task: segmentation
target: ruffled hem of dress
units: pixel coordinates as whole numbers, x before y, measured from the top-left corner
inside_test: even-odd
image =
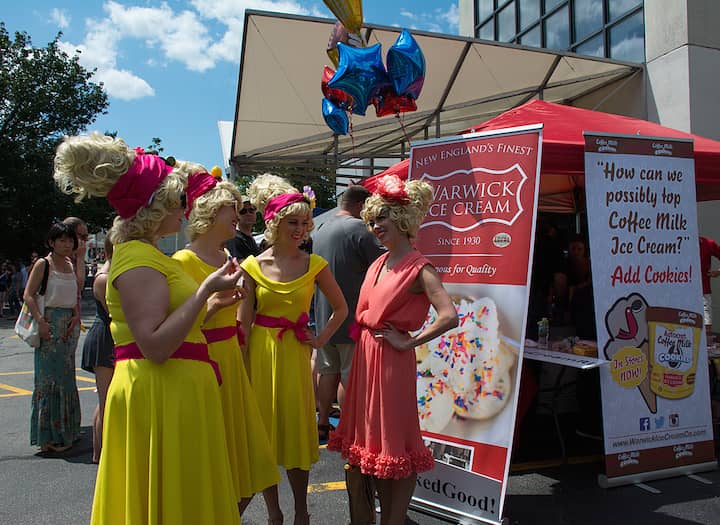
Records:
[[[345,441],[342,436],[335,432],[330,435],[327,449],[339,452],[351,465],[360,466],[362,473],[382,479],[404,479],[415,473],[425,472],[434,468],[434,459],[430,450],[424,447],[420,450],[412,451],[400,456],[387,455],[372,452],[362,446]]]

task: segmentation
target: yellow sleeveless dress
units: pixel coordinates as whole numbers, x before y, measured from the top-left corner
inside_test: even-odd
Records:
[[[269,442],[254,393],[251,386],[245,367],[240,346],[237,337],[209,343],[210,358],[219,364],[222,377],[221,394],[226,435],[231,468],[237,499],[248,497],[280,482],[280,475]],[[199,284],[217,268],[206,263],[190,250],[184,249],[175,253],[172,258],[179,261],[185,271]],[[218,311],[202,325],[203,331],[229,327],[235,330],[237,305],[233,305]]]
[[[217,378],[210,364],[196,360],[172,358],[160,365],[146,359],[116,360],[114,376],[108,391],[104,421],[103,446],[96,483],[91,523],[96,525],[161,524],[173,525],[220,524],[241,524],[231,475]],[[180,264],[147,243],[131,241],[115,246],[107,287],[107,302],[111,319],[111,330],[116,346],[127,345],[134,342],[121,308],[118,292],[112,284],[122,273],[137,267],[149,267],[165,275],[170,293],[170,311],[178,308],[197,288],[195,281],[183,271]],[[200,324],[204,310],[186,338],[186,342],[205,343]]]
[[[307,470],[319,459],[318,440],[311,366],[311,345],[299,341],[292,330],[288,330],[278,339],[280,328],[270,328],[254,324],[249,335],[250,378],[278,464],[288,469],[297,468]],[[323,258],[313,254],[310,259],[308,272],[293,281],[280,282],[269,279],[263,274],[255,257],[251,256],[243,261],[242,266],[256,284],[256,314],[274,317],[283,317],[294,322],[304,313],[308,312],[314,291],[315,277],[328,264]]]

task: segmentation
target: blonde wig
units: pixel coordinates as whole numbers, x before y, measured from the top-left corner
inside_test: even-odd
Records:
[[[86,197],[105,197],[114,185],[129,169],[135,157],[135,151],[129,148],[123,140],[95,133],[88,135],[66,137],[58,147],[54,161],[54,179],[60,190],[69,195],[75,195],[77,203]],[[127,219],[116,217],[108,235],[113,245],[132,240],[153,240],[160,224],[170,211],[180,206],[181,195],[186,185],[186,179],[174,169],[159,185],[148,204],[140,209],[134,217]]]
[[[404,184],[405,189],[409,203],[405,204],[395,201],[386,199],[377,194],[371,195],[365,202],[361,215],[364,222],[369,225],[370,221],[375,221],[377,217],[382,215],[387,216],[400,231],[412,239],[416,236],[418,230],[426,215],[433,200],[433,188],[428,182],[413,180]]]
[[[283,194],[300,192],[287,181],[281,177],[267,173],[257,177],[252,183],[248,189],[247,194],[253,206],[262,214],[264,214],[265,208],[269,201],[273,198]],[[278,227],[282,219],[291,215],[303,215],[308,217],[309,222],[306,237],[308,237],[314,226],[312,218],[312,212],[309,203],[305,201],[300,201],[289,205],[279,210],[271,220],[265,222],[266,228],[264,235],[266,240],[269,244],[273,244],[277,236]]]
[[[217,182],[216,186],[212,188],[197,198],[193,203],[192,209],[188,218],[188,225],[185,230],[186,234],[190,241],[194,241],[198,236],[204,234],[212,228],[216,217],[221,208],[225,206],[232,206],[236,207],[242,205],[242,195],[235,185],[227,181]]]

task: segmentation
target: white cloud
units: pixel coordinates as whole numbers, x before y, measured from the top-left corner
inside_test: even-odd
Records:
[[[136,74],[122,47],[123,41],[134,40],[142,43],[147,50],[146,56],[139,60],[133,56],[137,63],[150,64],[161,67],[171,62],[179,63],[189,70],[200,72],[213,68],[220,61],[238,63],[240,59],[245,11],[251,9],[317,16],[328,16],[328,12],[314,5],[311,10],[295,0],[189,0],[186,9],[175,8],[176,3],[163,2],[154,6],[127,5],[115,0],[109,0],[102,5],[106,16],[99,20],[85,20],[86,34],[82,43],[60,42],[61,49],[70,54],[80,51],[80,64],[89,69],[97,69],[95,80],[104,82],[106,90],[111,96],[127,100],[155,95],[152,86]],[[61,20],[69,20],[60,10],[54,10],[53,15],[60,26]]]
[[[65,29],[69,27],[70,23],[70,17],[66,10],[62,10],[57,8],[53,8],[51,12],[51,20],[57,24],[60,29]]]
[[[153,88],[143,79],[126,70],[110,69],[111,70],[99,71],[95,77],[97,81],[103,82],[107,91],[110,96],[123,100],[133,100],[150,96],[154,96],[155,92]]]
[[[451,3],[446,11],[438,7],[429,12],[419,12],[404,8],[400,9],[399,13],[405,22],[390,24],[394,26],[404,27],[408,29],[414,29],[439,33],[444,33],[457,34],[459,21],[458,8],[456,3]]]
[[[440,18],[445,20],[451,28],[453,28],[456,33],[459,28],[459,18],[458,5],[454,3],[450,7],[447,12],[440,12]]]

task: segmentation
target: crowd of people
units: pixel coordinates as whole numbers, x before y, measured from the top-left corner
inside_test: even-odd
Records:
[[[243,196],[234,184],[214,178],[201,164],[164,158],[128,147],[122,139],[96,134],[65,138],[56,151],[54,177],[59,189],[78,198],[106,197],[117,215],[104,243],[107,260],[95,271],[92,285],[96,316],[82,347],[81,367],[96,376],[98,403],[93,415],[93,462],[99,462],[91,523],[237,523],[255,494],[262,493],[269,525],[285,522],[277,491],[283,468],[294,500],[293,524],[310,524],[307,500],[309,472],[319,458],[318,444],[325,442],[347,460],[348,491],[357,482],[378,494],[382,525],[404,524],[418,474],[434,467],[433,456],[422,440],[417,416],[415,348],[458,325],[457,311],[431,263],[415,249],[414,238],[433,200],[432,186],[422,181],[404,182],[392,175],[380,180],[374,194],[361,186],[350,186],[339,198],[339,209],[313,233],[314,195],[271,173],[256,177]],[[44,452],[65,452],[79,439],[81,414],[75,372],[88,229],[82,220],[72,216],[50,227],[45,258],[34,253],[29,266],[6,261],[0,274],[0,315],[20,309],[20,298],[37,322],[41,341],[35,353],[35,381],[31,410],[30,441]],[[572,324],[578,337],[596,339],[588,246],[580,235],[563,242],[555,225],[539,218],[529,304],[528,337],[532,338],[536,321],[547,316],[555,325]],[[720,273],[710,269],[710,257],[720,257],[720,247],[710,239],[700,238],[706,325],[711,326],[710,278]],[[185,223],[188,246],[169,257],[157,248],[158,239],[178,232]],[[266,230],[259,246],[252,233],[259,212]],[[329,423],[335,400],[341,406],[338,428]],[[431,305],[438,314],[422,329]]]
[[[340,199],[340,211],[322,225],[312,251],[314,196],[269,173],[255,178],[244,196],[230,182],[217,180],[198,164],[161,158],[127,146],[122,139],[94,134],[65,138],[56,151],[54,177],[59,189],[78,198],[105,196],[117,214],[104,246],[109,260],[96,272],[93,287],[97,316],[83,344],[82,367],[97,376],[98,406],[93,417],[93,461],[99,462],[91,523],[237,523],[254,494],[263,493],[269,525],[284,523],[277,490],[282,468],[286,473],[294,499],[293,524],[311,523],[307,502],[309,471],[319,458],[318,441],[329,439],[329,448],[341,452],[358,476],[373,480],[380,500],[382,524],[404,523],[417,473],[433,467],[432,455],[422,442],[416,410],[414,348],[458,324],[456,312],[432,265],[414,247],[413,240],[432,200],[432,188],[425,182],[387,181],[372,195],[362,187],[351,187]],[[78,437],[80,414],[74,368],[79,322],[79,291],[83,288],[85,224],[69,219],[52,227],[48,235],[49,255],[33,266],[23,295],[33,317],[39,321],[42,342],[36,353],[36,383],[33,398],[31,442],[48,451],[65,451]],[[161,237],[178,232],[185,221],[189,244],[169,258],[156,247]],[[336,397],[342,404],[338,429],[329,424],[329,409]],[[259,212],[266,227],[259,247],[251,233]],[[417,335],[432,304],[439,314],[436,320]],[[400,420],[381,408],[387,403],[399,407]],[[313,351],[317,351],[317,383],[313,374]]]

